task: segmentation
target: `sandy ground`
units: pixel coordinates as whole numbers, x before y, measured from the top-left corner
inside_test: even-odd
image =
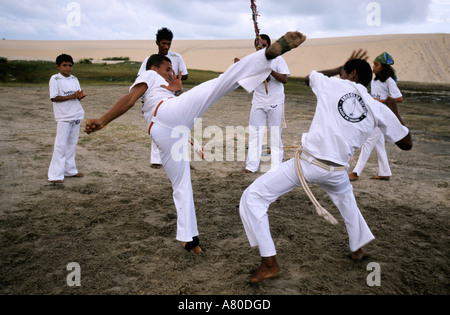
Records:
[[[398,35],[385,35],[330,38],[309,38],[301,47],[283,56],[288,64],[292,76],[304,77],[314,70],[330,69],[341,63],[349,57],[353,50],[361,48],[368,50],[370,61],[386,50],[393,56],[400,81],[450,84],[450,61],[448,57],[450,49],[450,34],[400,34]],[[122,56],[129,57],[133,61],[141,62],[149,55],[157,52],[157,47],[153,38],[148,40],[84,41],[30,41],[6,40],[0,41],[0,56],[6,57],[11,60],[20,59],[30,60],[35,59],[54,61],[56,57],[63,52],[70,54],[75,59],[92,58],[98,61],[108,57],[117,57]],[[226,70],[236,57],[242,57],[254,51],[252,39],[246,40],[176,40],[176,33],[170,50],[180,53],[189,69],[209,70],[222,72]],[[274,42],[278,37],[273,34],[269,34]]]
[[[146,135],[146,126],[138,104],[128,113],[100,132],[91,135],[81,134],[77,151],[78,169],[86,174],[82,179],[67,178],[63,184],[55,185],[47,182],[47,172],[51,157],[56,129],[47,87],[8,87],[0,86],[0,126],[1,130],[0,171],[0,294],[149,294],[153,295],[202,294],[288,295],[309,294],[449,294],[450,255],[449,222],[450,137],[448,95],[407,94],[400,109],[413,134],[414,148],[408,152],[401,151],[392,144],[386,145],[393,175],[389,182],[369,180],[377,171],[375,153],[371,158],[360,180],[353,184],[358,204],[376,239],[365,248],[371,255],[361,262],[353,262],[349,257],[348,238],[342,219],[328,197],[315,185],[312,190],[323,206],[337,217],[340,223],[335,227],[318,217],[302,189],[298,188],[280,198],[272,204],[269,212],[272,231],[278,250],[278,258],[282,269],[279,277],[251,286],[245,279],[259,264],[260,259],[256,248],[250,248],[239,217],[238,206],[242,191],[263,173],[242,174],[243,161],[193,161],[192,179],[203,254],[188,254],[175,239],[176,217],[169,181],[163,170],[150,169],[149,156],[150,142]],[[244,126],[248,124],[251,95],[238,90],[218,101],[203,117],[202,127],[219,126],[224,132],[227,125]],[[284,146],[298,146],[301,132],[307,131],[314,112],[315,98],[311,94],[288,96],[286,104],[287,129],[283,133]],[[127,90],[127,86],[90,87],[84,89],[89,96],[83,101],[87,119],[105,112]],[[72,287],[67,285],[68,265],[77,261],[81,272],[81,286]],[[380,266],[381,286],[369,286],[367,280],[373,270],[366,267],[373,262]],[[294,149],[286,149],[285,158],[293,157]],[[213,140],[205,138],[203,145]]]

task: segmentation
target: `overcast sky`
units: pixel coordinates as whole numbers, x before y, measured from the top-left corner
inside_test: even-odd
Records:
[[[76,1],[64,0],[0,0],[0,38],[23,40],[129,40],[154,39],[156,31],[163,26],[170,28],[175,35],[174,39],[248,39],[254,37],[254,30],[251,18],[250,0],[80,0]],[[272,38],[282,36],[287,30],[300,30],[311,38],[410,33],[448,33],[450,28],[450,0],[261,0],[256,0],[259,13],[258,21],[261,32],[269,34]]]

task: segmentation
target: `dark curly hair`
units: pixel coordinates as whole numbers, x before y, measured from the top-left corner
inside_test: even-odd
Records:
[[[162,40],[167,40],[172,41],[173,37],[173,34],[171,30],[165,27],[159,29],[156,35],[156,41],[159,42]]]
[[[271,41],[270,37],[266,34],[260,34],[260,36],[262,40],[266,40],[269,47],[271,45]],[[258,38],[255,38],[254,43],[255,47],[259,46],[258,45]]]
[[[171,63],[171,60],[167,57],[163,55],[159,54],[154,54],[150,56],[146,64],[146,70],[148,71],[153,66],[157,66],[155,67],[159,68],[163,61],[167,61],[167,62]]]
[[[64,54],[59,55],[56,59],[56,63],[58,66],[61,65],[62,62],[68,62],[72,63],[72,66],[74,63],[73,58],[69,55],[62,53]]]
[[[359,83],[360,83],[366,87],[369,85],[372,80],[372,70],[370,65],[367,61],[360,59],[354,59],[346,62],[343,68],[346,73],[349,74],[355,69],[358,75],[358,79]]]
[[[395,72],[391,65],[384,64],[380,64],[382,65],[382,69],[379,73],[375,75],[375,80],[378,80],[384,83],[389,77],[393,78],[395,82],[396,81],[397,83],[397,77]]]

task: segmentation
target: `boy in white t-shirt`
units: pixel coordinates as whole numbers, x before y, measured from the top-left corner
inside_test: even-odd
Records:
[[[385,52],[375,58],[373,68],[373,72],[375,76],[371,83],[371,95],[377,100],[385,104],[389,98],[390,100],[399,103],[403,101],[402,95],[396,83],[397,79],[395,71],[392,67],[394,63],[392,56]],[[374,129],[373,133],[363,145],[356,165],[352,173],[349,173],[349,177],[351,181],[358,180],[369,158],[374,147],[377,153],[379,170],[377,175],[371,177],[371,179],[385,180],[389,180],[392,173],[388,163],[388,159],[385,147],[385,139],[383,134],[378,127]]]
[[[65,177],[82,177],[83,173],[77,171],[75,160],[75,155],[80,129],[80,122],[84,117],[84,110],[80,102],[86,95],[81,89],[78,79],[75,76],[71,75],[74,62],[70,55],[63,54],[57,57],[56,62],[57,67],[60,72],[52,76],[49,82],[49,89],[50,99],[53,103],[54,116],[57,123],[57,132],[55,141],[53,154],[48,173],[48,180],[54,183],[62,183]]]
[[[248,151],[245,168],[243,170],[244,173],[255,173],[259,168],[262,151],[262,142],[267,122],[270,138],[271,170],[273,170],[281,164],[283,159],[283,147],[281,138],[284,115],[284,103],[285,97],[284,90],[284,86],[290,74],[287,64],[283,58],[279,56],[272,61],[272,71],[267,80],[256,88],[253,94],[252,104],[249,121],[249,132]],[[260,47],[258,38],[256,38],[254,43],[257,50],[269,47],[271,43],[270,37],[265,34],[261,34]],[[235,62],[240,59],[235,58]]]
[[[368,93],[366,87],[371,81],[372,75],[370,66],[364,59],[366,53],[353,53],[345,66],[320,72],[313,71],[306,79],[306,83],[310,86],[317,98],[316,111],[309,131],[302,136],[302,150],[299,158],[294,158],[281,164],[275,172],[268,172],[261,176],[244,191],[240,204],[240,215],[251,246],[258,246],[262,258],[261,265],[249,280],[252,284],[278,275],[279,271],[275,247],[271,234],[267,212],[270,205],[279,197],[304,183],[317,184],[325,191],[339,210],[344,220],[349,237],[349,245],[352,252],[352,259],[361,260],[366,254],[362,246],[375,239],[358,208],[346,170],[347,165],[355,149],[359,148],[370,135],[375,126],[379,126],[388,140],[394,142],[403,150],[411,149],[412,143],[408,128],[404,126],[395,106],[390,109],[372,98]],[[331,77],[339,73],[341,78]]]
[[[182,79],[183,81],[188,79],[188,71],[184,61],[181,55],[175,52],[170,51],[172,43],[173,37],[173,33],[168,28],[162,27],[164,28],[159,29],[156,35],[156,44],[158,48],[158,53],[167,57],[171,60],[173,71],[178,75],[181,71]],[[160,151],[155,143],[152,140],[150,162],[152,168],[161,168],[161,160]],[[143,62],[138,72],[138,76],[144,73],[146,70],[147,63],[150,56],[148,56]]]

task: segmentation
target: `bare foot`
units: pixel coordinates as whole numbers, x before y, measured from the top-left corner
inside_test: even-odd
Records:
[[[299,46],[306,40],[306,36],[299,32],[287,32],[284,36],[280,38],[273,44],[266,49],[266,56],[268,60],[274,59],[275,58]]]
[[[371,179],[384,180],[389,180],[390,178],[390,176],[381,176],[378,175],[371,177]]]
[[[189,252],[198,254],[202,252],[201,248],[199,247],[201,246],[197,246],[192,248],[189,250]],[[186,246],[186,242],[183,242],[182,245],[182,247],[186,249],[185,246]]]
[[[253,173],[251,171],[245,168],[242,170],[242,173]]]
[[[361,261],[364,257],[368,256],[367,252],[364,251],[363,248],[361,248],[356,251],[352,253],[352,260],[357,261]]]
[[[81,172],[80,172],[76,174],[71,176],[66,176],[68,177],[72,177],[79,178],[84,177],[84,174]]]
[[[355,181],[359,179],[359,175],[358,177],[357,173],[353,172],[348,174],[350,182],[351,181]]]
[[[249,277],[249,282],[253,284],[257,283],[262,280],[275,277],[278,276],[279,272],[279,266],[275,256],[271,256],[273,257],[262,257],[262,261],[260,266],[257,271],[256,270],[250,278]]]

